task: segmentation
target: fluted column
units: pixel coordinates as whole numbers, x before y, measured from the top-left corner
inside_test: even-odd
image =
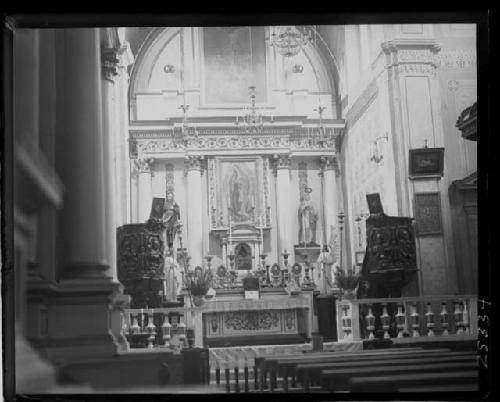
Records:
[[[64,213],[65,232],[64,237],[65,277],[77,278],[88,277],[110,277],[108,256],[106,250],[106,230],[104,180],[105,175],[103,154],[101,82],[100,65],[99,31],[95,29],[67,29],[65,33],[65,111],[64,115],[67,152],[64,173],[65,194]]]
[[[203,241],[202,218],[202,182],[201,178],[202,164],[203,157],[199,156],[190,156],[185,159],[187,178],[187,190],[188,196],[187,209],[187,244],[188,252],[191,257],[191,266],[194,267],[198,265],[202,266],[203,252]]]
[[[115,78],[118,74],[118,66],[117,49],[111,48],[101,48],[102,76],[103,119],[103,134],[104,142],[103,151],[105,156],[104,165],[104,185],[106,220],[106,250],[111,272],[114,279],[117,279],[116,230],[117,224],[116,213],[118,202],[116,195],[116,184],[115,165],[117,144],[115,142],[115,110],[114,105],[116,101],[115,92]]]
[[[332,240],[332,236],[338,235],[338,202],[339,196],[337,184],[338,168],[338,162],[335,156],[324,156],[320,158],[321,171],[323,178],[324,214],[325,212],[324,221],[326,233],[326,240],[327,244],[331,244]],[[338,259],[337,250],[332,250],[335,255],[335,259]],[[338,242],[338,238],[334,241]]]
[[[277,202],[278,240],[280,250],[278,250],[278,256],[281,262],[281,255],[285,249],[290,254],[289,259],[289,265],[294,265],[294,238],[291,227],[291,221],[296,215],[291,212],[290,203],[290,165],[291,161],[289,155],[276,155],[274,158],[275,162],[276,176],[276,194]]]
[[[134,163],[137,170],[138,196],[137,195],[138,203],[138,222],[143,223],[147,221],[151,212],[152,192],[152,178],[151,180],[152,167],[154,163],[154,159],[135,159]]]

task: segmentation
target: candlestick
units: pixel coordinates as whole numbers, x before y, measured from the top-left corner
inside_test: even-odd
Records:
[[[264,221],[262,215],[260,217],[260,242],[262,246],[262,253],[264,248],[263,237],[263,231]]]

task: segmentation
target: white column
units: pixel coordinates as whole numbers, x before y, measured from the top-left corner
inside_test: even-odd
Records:
[[[289,264],[290,266],[294,264],[294,235],[291,231],[291,226],[290,221],[296,214],[291,213],[290,204],[290,155],[280,155],[275,157],[277,182],[276,190],[277,204],[277,213],[279,240],[280,250],[277,250],[277,257],[280,262],[282,265],[281,256],[285,248],[290,255],[289,258]]]
[[[202,218],[202,182],[201,178],[202,160],[202,156],[190,156],[186,158],[187,180],[187,193],[188,197],[187,208],[187,244],[188,252],[191,257],[191,267],[202,266],[203,260],[203,241]]]
[[[67,29],[65,33],[65,120],[66,144],[67,148],[66,165],[63,171],[65,188],[64,217],[65,232],[64,239],[64,257],[66,265],[65,277],[77,278],[94,277],[110,277],[108,256],[106,249],[106,231],[104,185],[104,168],[102,126],[101,72],[98,29]]]
[[[154,159],[138,159],[134,161],[137,169],[138,195],[138,214],[137,218],[139,223],[145,223],[149,218],[151,210],[152,196],[152,188],[151,171],[154,163]]]
[[[116,234],[117,221],[116,212],[118,204],[117,200],[116,187],[115,162],[117,155],[117,145],[115,140],[116,120],[115,106],[116,101],[115,90],[115,78],[118,74],[118,70],[117,65],[119,61],[117,57],[117,50],[112,48],[101,48],[102,75],[103,123],[104,155],[104,171],[106,226],[106,246],[107,256],[110,266],[110,271],[115,281],[117,277]]]
[[[325,213],[325,218],[326,238],[327,244],[331,243],[331,238],[332,234],[338,236],[338,199],[339,196],[337,184],[337,174],[338,170],[336,157],[320,157],[322,175],[323,173],[323,189]],[[337,236],[336,242],[340,241]],[[334,258],[338,259],[337,254]]]

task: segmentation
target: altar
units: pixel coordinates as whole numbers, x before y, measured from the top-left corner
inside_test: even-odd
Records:
[[[261,289],[259,299],[245,299],[243,287],[238,289],[220,289],[213,300],[207,301],[201,306],[192,310],[192,320],[194,324],[195,338],[199,346],[212,347],[227,346],[301,343],[311,338],[313,325],[313,291],[306,290],[292,296],[288,295],[284,288]],[[185,296],[185,305],[190,306],[189,295]]]

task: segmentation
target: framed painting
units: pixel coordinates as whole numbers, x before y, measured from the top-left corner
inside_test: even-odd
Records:
[[[443,234],[441,211],[441,207],[440,194],[437,192],[432,192],[428,193],[416,193],[414,200],[414,210],[416,226],[416,235],[420,237],[425,236],[435,236]]]
[[[423,148],[419,149],[409,149],[409,174],[410,178],[426,177],[433,176],[441,177],[443,175],[444,161],[444,148]]]
[[[374,193],[372,194],[366,194],[366,197],[370,214],[382,214],[384,213],[379,193]]]

